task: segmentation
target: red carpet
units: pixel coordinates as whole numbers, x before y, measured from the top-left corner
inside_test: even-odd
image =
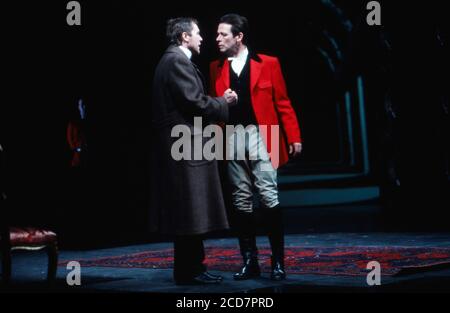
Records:
[[[286,269],[289,274],[314,274],[337,275],[366,275],[370,271],[365,268],[369,261],[378,261],[381,265],[381,275],[395,275],[402,269],[425,268],[441,264],[450,264],[450,248],[426,248],[404,247],[296,247],[286,247]],[[172,268],[173,258],[173,249],[163,249],[165,250],[150,251],[118,256],[78,260],[82,267],[109,267],[132,268],[152,268],[159,269]],[[238,270],[242,263],[242,259],[236,247],[206,247],[206,253],[207,257],[206,262],[209,270],[215,270],[233,272]],[[270,250],[267,246],[260,249],[259,261],[264,272],[270,272]],[[65,266],[68,261],[60,261],[59,266]]]

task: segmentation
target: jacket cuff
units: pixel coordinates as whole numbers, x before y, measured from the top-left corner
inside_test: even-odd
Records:
[[[218,121],[227,122],[229,117],[229,106],[224,97],[219,97],[218,99],[217,97],[220,106],[219,109]]]

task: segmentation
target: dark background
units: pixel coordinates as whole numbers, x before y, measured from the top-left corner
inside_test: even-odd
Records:
[[[406,1],[382,1],[382,27],[366,25],[366,1],[326,1],[303,1],[299,3],[280,1],[173,2],[113,1],[79,1],[82,9],[82,26],[67,26],[67,1],[31,1],[4,5],[4,46],[6,71],[4,83],[5,95],[1,105],[1,141],[7,152],[6,189],[9,196],[11,219],[23,224],[46,225],[65,235],[62,241],[80,237],[83,243],[104,242],[143,241],[155,238],[146,232],[149,182],[148,151],[155,148],[150,141],[151,84],[154,69],[166,46],[164,35],[167,17],[194,16],[199,20],[203,40],[201,56],[194,59],[206,75],[209,62],[218,56],[215,44],[217,21],[225,13],[235,12],[248,17],[252,34],[251,49],[279,57],[293,104],[297,112],[303,135],[305,151],[288,169],[295,173],[347,172],[355,169],[339,166],[338,136],[334,104],[360,75],[364,76],[371,173],[352,185],[379,185],[383,193],[380,202],[401,224],[425,230],[449,229],[445,219],[448,202],[448,18],[441,2],[429,2],[416,5]],[[66,140],[66,128],[79,96],[84,99],[88,109],[89,166],[81,175],[73,174],[69,166],[70,154]],[[325,33],[336,40],[339,55],[326,39]],[[401,187],[392,184],[397,179],[401,179]],[[297,188],[308,188],[307,182]],[[345,27],[350,21],[352,29]]]

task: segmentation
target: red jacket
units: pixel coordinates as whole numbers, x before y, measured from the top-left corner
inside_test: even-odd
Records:
[[[285,83],[278,58],[261,54],[257,54],[258,57],[250,59],[250,90],[252,105],[258,125],[267,125],[267,135],[262,131],[262,136],[266,144],[267,149],[271,156],[271,160],[275,169],[289,161],[288,150],[288,144],[297,142],[301,142],[301,136],[298,121],[294,110],[288,97]],[[229,60],[215,60],[210,64],[211,94],[214,96],[221,96],[230,85],[229,66]],[[280,130],[278,138],[272,138],[271,133],[271,126],[278,125]],[[278,146],[278,161],[276,158],[277,154],[272,152],[272,146]]]
[[[82,125],[79,121],[74,120],[69,122],[68,125],[66,134],[67,142],[69,146],[73,153],[71,161],[71,167],[75,167],[79,166],[81,162],[80,152],[76,150],[79,149],[84,148],[86,144],[86,140]]]

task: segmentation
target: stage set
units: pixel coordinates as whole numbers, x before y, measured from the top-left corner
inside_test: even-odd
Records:
[[[421,7],[402,6],[396,1],[377,1],[368,9],[368,1],[316,0],[298,3],[230,1],[217,4],[176,2],[156,7],[150,1],[79,1],[69,7],[67,2],[9,4],[7,40],[11,74],[9,79],[11,99],[1,105],[1,217],[2,293],[43,292],[83,293],[323,293],[450,292],[449,153],[449,22],[441,5],[428,3]],[[210,273],[224,276],[220,284],[175,284],[173,276],[174,254],[171,237],[151,231],[150,194],[168,174],[157,172],[150,162],[152,153],[162,148],[152,140],[152,86],[157,64],[166,49],[165,30],[167,18],[191,16],[198,20],[202,38],[201,53],[193,58],[211,91],[210,62],[220,57],[216,42],[218,21],[226,13],[236,13],[248,17],[251,35],[249,50],[278,58],[289,96],[301,130],[302,153],[278,169],[278,190],[285,235],[284,264],[287,278],[279,281],[271,280],[271,245],[260,223],[256,228],[260,277],[237,281],[232,276],[242,268],[242,258],[232,215],[231,192],[222,162],[217,162],[231,228],[205,235],[205,263]],[[368,15],[378,9],[382,18],[368,23]],[[81,14],[78,21],[71,13],[78,4]],[[264,219],[264,211],[256,209],[257,218]],[[176,197],[170,189],[166,194]]]

